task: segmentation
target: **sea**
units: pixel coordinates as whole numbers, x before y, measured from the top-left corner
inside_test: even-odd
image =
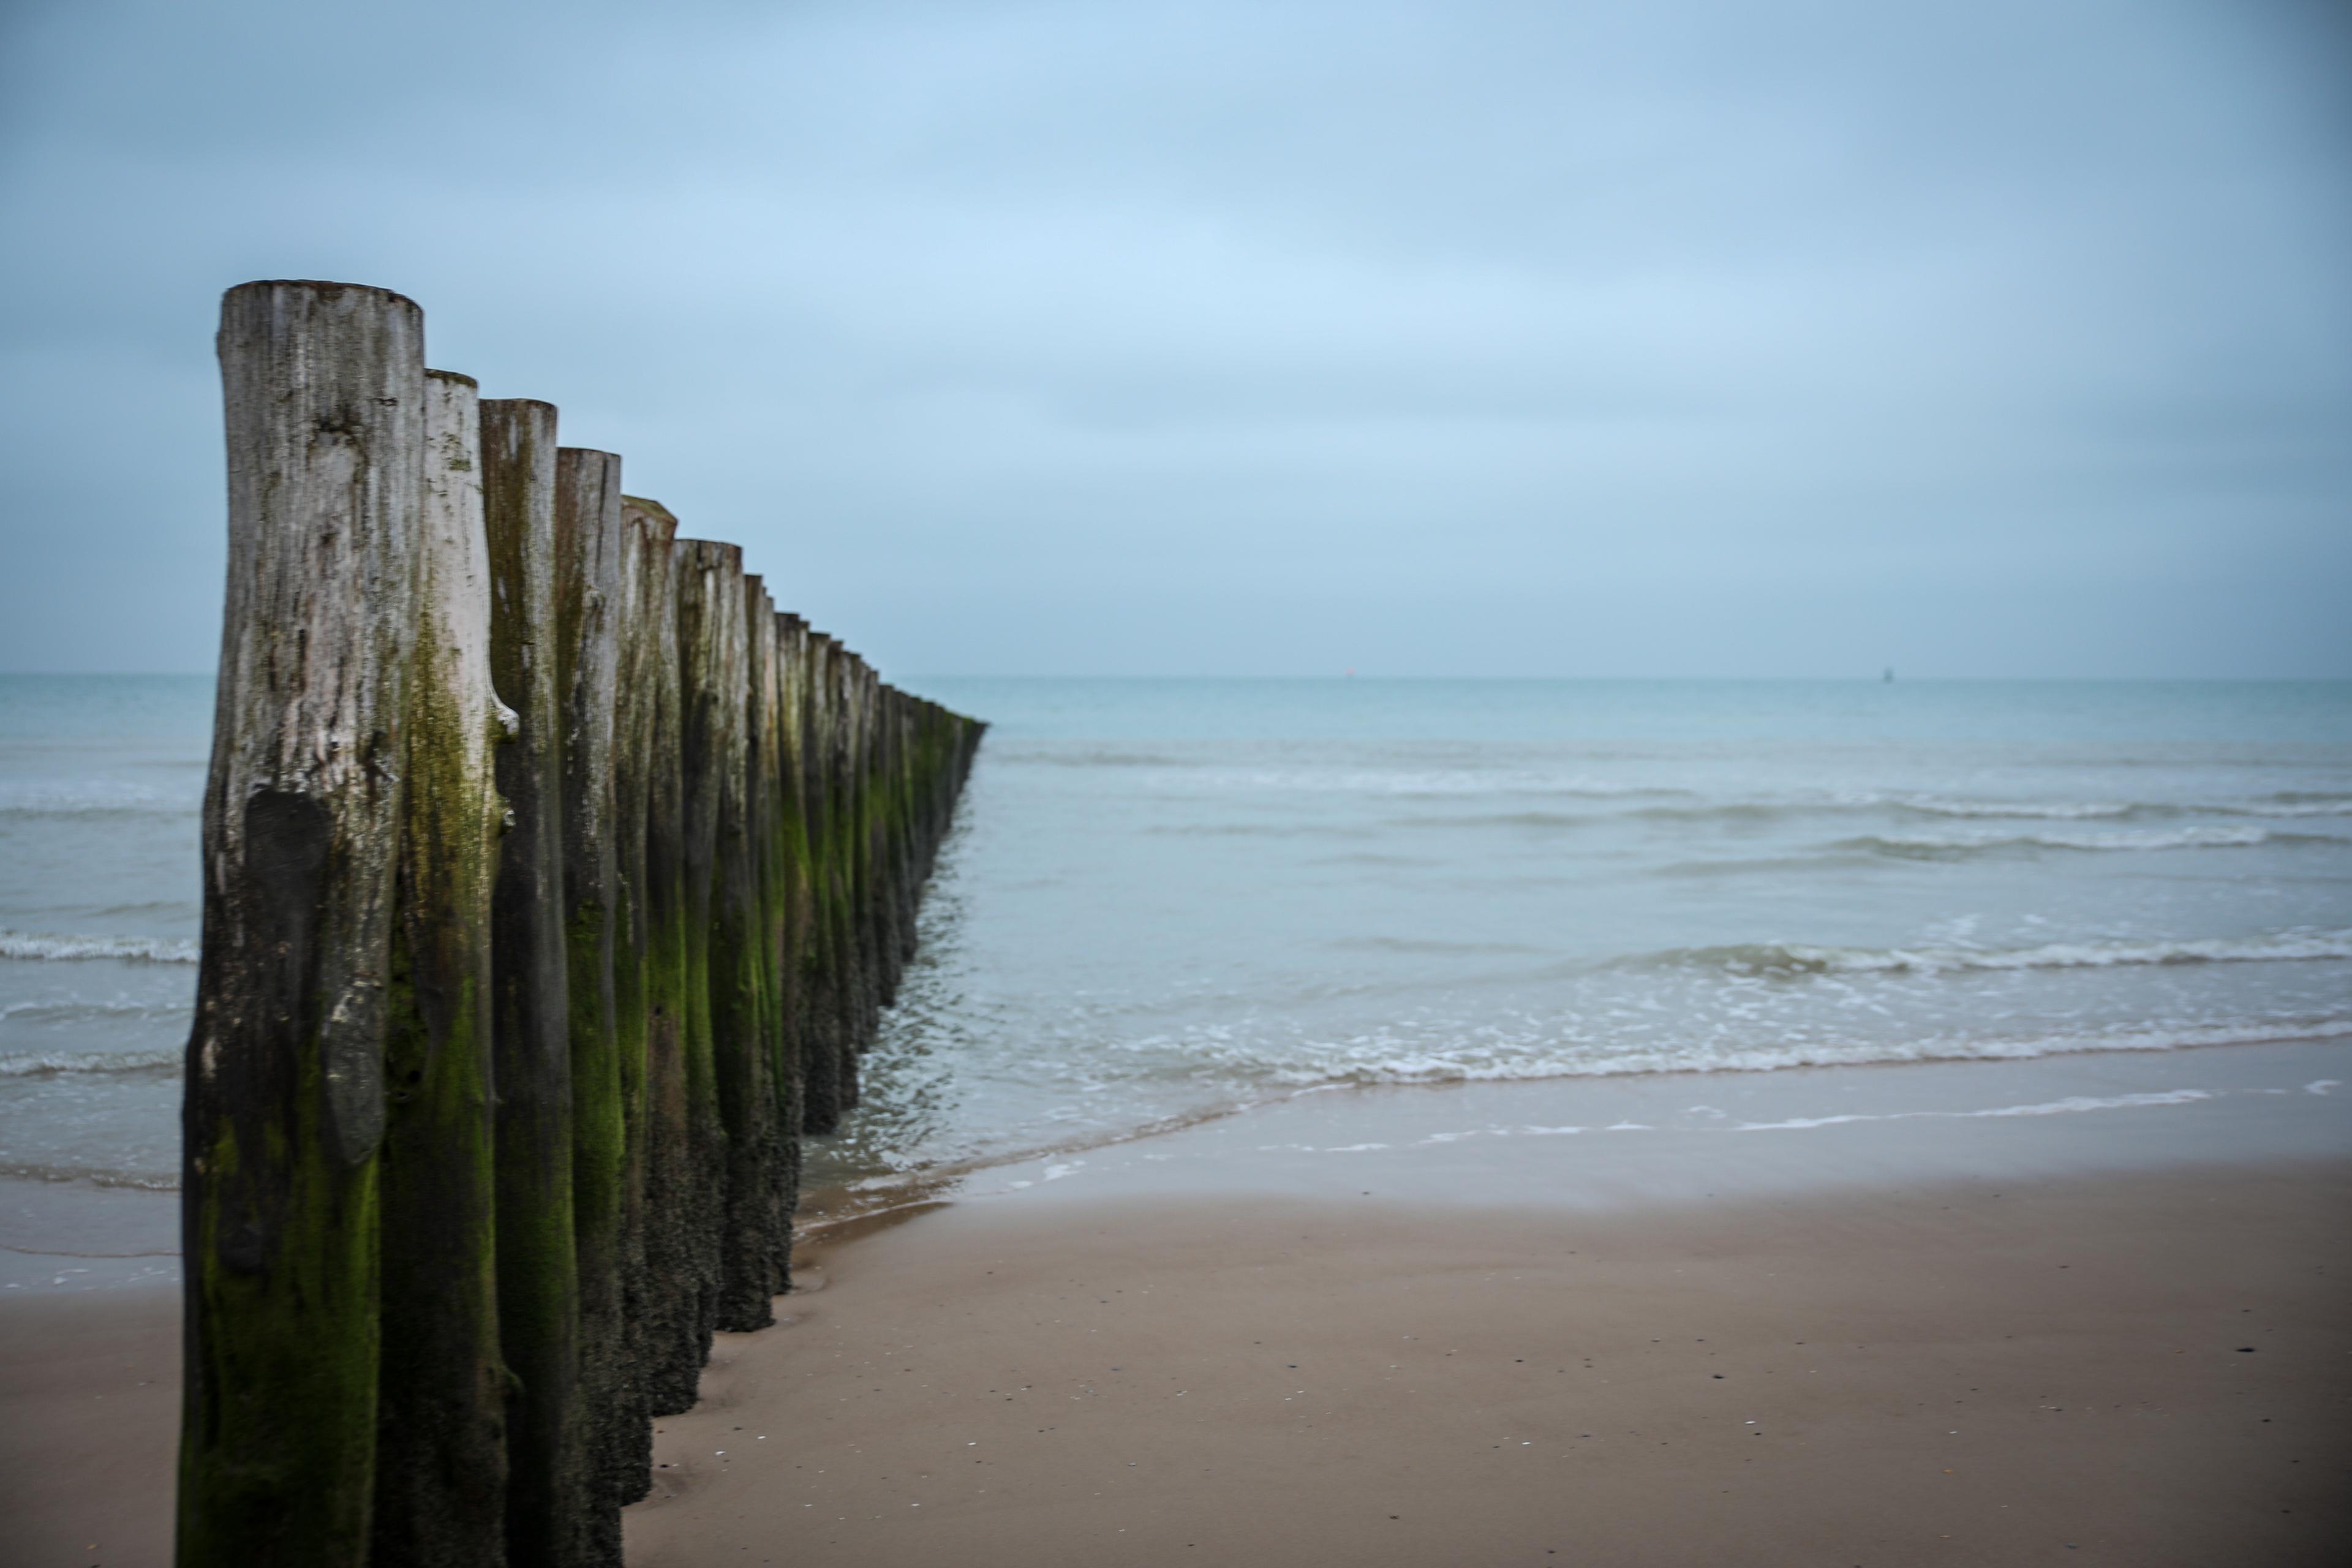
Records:
[[[809,1161],[814,1184],[968,1169],[1091,1147],[1331,1087],[1764,1072],[1833,1064],[1986,1060],[2352,1037],[2352,682],[940,679],[901,683],[992,724],[920,918],[921,948],[864,1070],[862,1107]],[[177,1181],[180,1065],[197,969],[199,820],[213,696],[205,677],[0,676],[0,1247],[51,1248],[58,1228],[103,1230],[101,1194],[168,1193]]]

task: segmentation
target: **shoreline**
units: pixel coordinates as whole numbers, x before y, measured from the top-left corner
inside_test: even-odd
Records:
[[[1586,1552],[1617,1562],[1824,1561],[1863,1540],[1821,1510],[1849,1498],[1864,1516],[1921,1482],[1876,1473],[1890,1408],[1942,1398],[1922,1367],[2014,1382],[2096,1374],[2063,1404],[2130,1418],[2060,1427],[2029,1398],[2000,1417],[2006,1459],[1961,1469],[2021,1490],[1977,1502],[2075,1533],[2048,1550],[2070,1563],[2296,1562],[2303,1540],[2247,1500],[2271,1496],[2234,1427],[2230,1379],[2260,1373],[2260,1436],[2331,1441],[2276,1468],[2341,1476],[2352,1431],[2352,1039],[2008,1060],[1541,1080],[1314,1091],[1140,1140],[957,1173],[877,1205],[838,1189],[804,1200],[798,1289],[762,1333],[721,1336],[696,1411],[658,1423],[664,1497],[627,1510],[631,1562],[650,1568],[722,1561],[1057,1563],[1551,1561]],[[173,1258],[103,1258],[64,1276],[58,1254],[5,1253],[0,1392],[8,1411],[4,1513],[28,1563],[166,1562],[178,1406],[178,1292]],[[1675,1337],[1639,1321],[1690,1323],[1689,1340],[1776,1350],[1774,1324],[1855,1312],[1853,1342],[1916,1345],[1925,1362],[1856,1363],[1830,1404],[1743,1414],[1812,1437],[1717,1458],[1773,1479],[1708,1513],[1680,1461],[1722,1436],[1663,1367],[1626,1384],[1677,1427],[1640,1464],[1629,1440],[1580,1437],[1602,1406],[1525,1405],[1508,1382],[1424,1383],[1414,1400],[1381,1402],[1370,1366],[1291,1464],[1293,1385],[1274,1391],[1232,1354],[1276,1320],[1355,1365],[1376,1345],[1387,1304],[1412,1300],[1448,1338],[1535,1339],[1563,1379],[1599,1344]],[[994,1501],[906,1497],[957,1525],[937,1539],[886,1520],[857,1539],[806,1536],[814,1495],[743,1487],[732,1427],[764,1419],[746,1436],[872,1500],[934,1458],[921,1444],[973,1411],[1026,1412],[1045,1370],[1087,1441],[991,1476]],[[1577,1499],[1571,1532],[1513,1512],[1526,1499],[1429,1446],[1481,1409],[1552,1422],[1512,1438],[1582,1466],[1576,1444],[1616,1442],[1605,1466],[1547,1478],[1530,1495]],[[1974,1522],[1911,1541],[1882,1519],[1857,1562],[2017,1563],[2049,1545]],[[2153,1359],[2190,1350],[2247,1308],[2294,1329],[2294,1349],[2234,1364],[2188,1355],[2208,1383],[2136,1384]],[[1140,1522],[1115,1476],[1102,1502],[1057,1491],[1067,1466],[1148,1439],[1161,1468]],[[1187,1421],[1225,1398],[1225,1416],[1170,1428],[1164,1406],[1118,1405],[1107,1367],[1150,1356],[1178,1369]],[[1422,1497],[1413,1528],[1365,1537],[1333,1510],[1373,1481]],[[919,1350],[889,1373],[971,1398],[927,1407],[864,1372],[882,1342]],[[1124,1536],[1206,1516],[1225,1521],[1219,1542],[1139,1550]],[[1099,1318],[1051,1333],[1041,1291],[1084,1280]],[[2274,1504],[2352,1530],[2341,1481]],[[2026,1355],[1995,1336],[2021,1310],[2063,1342]],[[89,1201],[177,1220],[172,1194],[105,1193]],[[1084,1339],[1137,1332],[1102,1369],[1069,1361]],[[1540,1311],[1495,1281],[1504,1264],[1548,1280]],[[2039,1465],[2097,1504],[2070,1515],[2034,1475]],[[2147,1516],[2161,1531],[2100,1536],[2089,1524]],[[1108,1313],[1149,1294],[1163,1315]],[[1355,1459],[1315,1447],[1339,1434]],[[1630,1432],[1649,1405],[1612,1415]]]
[[[2352,1085],[2352,1033],[2216,1045],[2069,1052],[2013,1058],[1912,1058],[1761,1069],[1696,1069],[1402,1083],[1324,1083],[1042,1149],[908,1170],[877,1172],[803,1192],[799,1223],[803,1236],[814,1237],[904,1207],[1009,1197],[1076,1174],[1100,1175],[1095,1155],[1124,1173],[1190,1159],[1238,1160],[1244,1184],[1267,1181],[1285,1190],[1300,1183],[1302,1172],[1269,1179],[1265,1153],[1242,1130],[1329,1123],[1353,1130],[1331,1135],[1346,1149],[1367,1127],[1396,1136],[1420,1109],[1455,1104],[1467,1131],[1420,1126],[1414,1134],[1436,1140],[1477,1135],[1479,1122],[1591,1115],[1597,1104],[1649,1115],[1695,1091],[1800,1114],[1817,1106],[1840,1115],[1865,1087],[1896,1091],[1891,1119],[1999,1112],[1975,1100],[2104,1088],[2127,1095],[2170,1091],[2185,1082],[2214,1081],[2217,1094],[2274,1094],[2299,1072],[2335,1073]],[[2352,1087],[2347,1087],[2347,1113],[2316,1125],[2232,1129],[2223,1139],[2248,1147],[2288,1147],[2315,1157],[2352,1151]],[[2084,1169],[2136,1163],[2165,1153],[2127,1132],[2057,1163]],[[1793,1173],[1798,1182],[1833,1183],[1843,1178],[1835,1163],[1815,1163]],[[1143,1173],[1146,1189],[1166,1183],[1166,1171]],[[1609,1126],[1575,1128],[1580,1132],[1619,1131],[1613,1112]]]
[[[1270,1114],[1325,1096],[1352,1100],[1433,1093],[1576,1094],[1578,1087],[1631,1084],[1692,1087],[1772,1079],[1789,1083],[1895,1070],[1916,1077],[1931,1070],[2114,1061],[2203,1064],[2285,1047],[2340,1049],[2352,1079],[2352,1033],[2286,1034],[2215,1044],[2097,1047],[2013,1057],[1964,1055],[1758,1068],[1728,1068],[1563,1074],[1546,1077],[1318,1083],[1168,1116],[1136,1127],[966,1160],[845,1174],[837,1182],[802,1188],[799,1224],[806,1236],[903,1205],[885,1200],[899,1194],[917,1205],[952,1197],[1002,1195],[980,1185],[994,1173],[1045,1165],[1182,1135],[1205,1127]],[[178,1189],[139,1183],[104,1184],[0,1173],[0,1291],[23,1287],[46,1271],[40,1259],[178,1259]],[[82,1252],[40,1242],[66,1231],[108,1239],[103,1249]]]

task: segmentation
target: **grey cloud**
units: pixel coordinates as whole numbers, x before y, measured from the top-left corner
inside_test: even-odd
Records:
[[[249,276],[332,276],[398,287],[427,306],[436,360],[564,407],[566,439],[613,448],[698,531],[741,541],[783,596],[898,671],[1675,673],[2295,674],[2352,675],[2341,597],[2352,582],[2352,132],[2345,28],[2318,4],[2040,5],[756,5],[460,6],[95,4],[17,11],[0,82],[0,192],[14,217],[5,331],[12,492],[0,667],[202,668],[217,605],[219,479],[207,353],[216,290]]]

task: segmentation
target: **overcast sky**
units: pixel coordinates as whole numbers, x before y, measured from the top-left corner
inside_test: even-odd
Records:
[[[205,669],[215,653],[224,525],[214,331],[220,290],[249,278],[311,277],[389,286],[425,306],[432,363],[561,406],[565,441],[623,452],[629,489],[667,501],[695,534],[740,541],[779,597],[898,674],[1874,675],[2352,676],[2352,34],[2334,0],[1968,0],[1964,3],[1000,3],[304,4],[0,0],[0,669]]]

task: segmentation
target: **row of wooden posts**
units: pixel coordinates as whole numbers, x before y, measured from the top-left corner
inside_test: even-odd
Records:
[[[425,368],[422,311],[386,289],[323,282],[255,282],[228,291],[220,332],[229,464],[229,588],[204,834],[204,952],[185,1100],[186,1380],[177,1551],[184,1567],[617,1564],[620,1508],[648,1489],[651,1417],[690,1406],[713,1331],[762,1327],[787,1277],[802,1133],[829,1131],[857,1096],[857,1060],[912,951],[916,905],[983,726],[882,684],[863,659],[774,605],[735,545],[682,539],[664,507],[624,494],[617,456],[557,445],[555,408],[534,400],[480,400],[471,378]]]

